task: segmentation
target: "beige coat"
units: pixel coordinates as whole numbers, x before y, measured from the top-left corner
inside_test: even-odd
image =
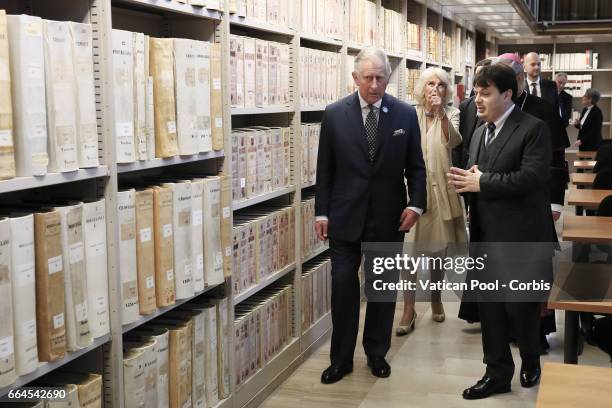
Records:
[[[428,132],[426,130],[426,121],[425,110],[419,105],[416,109],[421,133],[421,144],[426,168],[427,180],[427,211],[420,217],[416,225],[406,236],[406,242],[432,244],[432,248],[422,249],[431,252],[447,249],[449,243],[463,243],[467,241],[467,235],[461,198],[447,182],[447,174],[451,165],[451,150],[462,142],[462,138],[458,130],[460,111],[452,106],[444,108],[449,119],[449,141],[445,143],[440,119],[435,118]]]

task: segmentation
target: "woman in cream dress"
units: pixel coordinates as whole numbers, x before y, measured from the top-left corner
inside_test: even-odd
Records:
[[[463,207],[461,203],[461,198],[447,182],[446,175],[451,165],[451,150],[462,142],[459,130],[459,110],[447,105],[452,96],[448,75],[443,69],[431,67],[423,72],[415,87],[416,98],[418,103],[416,110],[421,132],[421,143],[427,174],[427,210],[419,219],[416,225],[405,237],[406,251],[416,257],[423,254],[435,257],[443,257],[452,255],[448,250],[466,242],[467,238]],[[396,335],[406,335],[414,329],[416,317],[414,291],[404,291],[404,310],[400,325],[396,330]],[[438,322],[444,321],[445,317],[440,291],[431,291],[432,319]],[[440,281],[444,274],[443,270],[431,269],[431,282]],[[416,274],[411,277],[404,270],[403,279],[414,281]]]

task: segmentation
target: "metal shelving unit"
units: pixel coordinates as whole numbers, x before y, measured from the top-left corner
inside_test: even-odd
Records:
[[[291,128],[291,185],[264,195],[231,204],[232,211],[243,210],[270,200],[283,201],[295,209],[295,262],[264,279],[255,286],[235,296],[232,292],[231,277],[225,283],[229,299],[228,312],[233,319],[235,305],[280,279],[293,275],[293,317],[295,338],[276,356],[240,387],[236,387],[233,371],[235,355],[230,352],[231,376],[230,397],[218,403],[218,408],[238,408],[257,405],[297,367],[305,357],[324,341],[331,328],[331,315],[327,313],[301,336],[297,323],[301,320],[301,274],[303,264],[326,251],[327,245],[301,259],[301,210],[302,190],[315,184],[301,182],[302,144],[300,133],[303,112],[310,118],[321,114],[326,106],[301,106],[299,98],[301,70],[299,64],[300,46],[328,50],[333,49],[341,55],[338,88],[340,97],[345,96],[348,83],[346,62],[348,53],[355,54],[367,46],[348,41],[348,2],[345,6],[344,39],[328,38],[229,14],[229,0],[222,1],[222,10],[213,10],[169,0],[94,0],[49,2],[45,0],[13,0],[24,7],[18,11],[47,18],[88,22],[93,24],[96,95],[101,166],[95,169],[82,169],[74,173],[50,174],[41,178],[31,177],[0,181],[0,194],[41,187],[77,182],[91,183],[99,196],[106,199],[108,271],[111,334],[96,340],[92,346],[67,355],[64,359],[43,365],[33,373],[19,378],[15,384],[0,391],[0,396],[17,386],[26,384],[47,373],[82,356],[88,356],[101,363],[97,370],[104,375],[104,407],[124,407],[123,358],[123,334],[187,302],[193,298],[181,300],[169,307],[163,308],[128,325],[122,325],[122,282],[119,273],[119,230],[116,205],[120,178],[152,170],[159,172],[173,166],[187,165],[190,169],[200,164],[208,169],[213,162],[225,174],[231,174],[231,121],[258,121],[265,117],[265,124],[276,121]],[[115,115],[113,105],[111,32],[113,27],[142,32],[155,36],[192,38],[220,43],[222,47],[224,150],[185,156],[123,164],[117,164],[115,158]],[[243,35],[286,42],[290,45],[290,90],[292,102],[288,105],[257,108],[231,108],[229,97],[229,34],[235,31]],[[405,49],[405,29],[402,27],[403,51],[389,53],[399,74],[399,98],[405,100],[406,80],[404,71],[407,61],[417,62],[424,69],[426,65],[425,41],[419,56]],[[406,20],[408,12],[406,2],[399,2],[398,10]],[[382,17],[382,0],[376,0],[379,25]],[[378,29],[376,43],[380,44],[382,32]],[[195,295],[200,296],[216,287],[211,287]],[[229,349],[234,350],[232,335]],[[419,3],[425,12],[428,6]],[[426,19],[420,26],[426,28]]]

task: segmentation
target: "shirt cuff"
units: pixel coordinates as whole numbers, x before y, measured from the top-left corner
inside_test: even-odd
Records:
[[[315,221],[328,221],[328,217],[326,216],[316,216],[315,219]]]
[[[419,216],[423,214],[423,209],[415,207],[406,207],[409,209],[413,211],[419,215]]]
[[[561,213],[563,210],[563,205],[551,203],[551,210],[557,212]]]

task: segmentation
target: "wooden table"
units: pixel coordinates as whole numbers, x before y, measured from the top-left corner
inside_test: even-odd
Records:
[[[565,310],[564,345],[564,363],[577,364],[578,352],[579,324],[579,312],[600,313],[612,313],[612,302],[587,302],[567,301],[560,293],[560,289],[556,284],[551,292],[548,304],[550,309]],[[578,246],[582,243],[612,243],[612,217],[585,216],[564,216],[563,225],[563,241],[573,241],[575,246],[572,250],[572,258],[575,262],[581,257]],[[601,293],[595,293],[603,289],[609,295],[612,291],[609,275],[612,275],[612,268],[606,264],[573,264],[574,272],[580,267],[578,272],[580,280],[583,275],[589,275],[589,282],[593,282],[597,286],[592,290],[595,292],[591,298],[608,299],[612,296],[600,297]],[[558,269],[554,282],[560,280],[564,283],[569,282],[562,269]]]
[[[577,171],[578,172],[583,172],[586,170],[592,171],[596,163],[596,161],[592,160],[577,160],[573,162],[574,167]]]
[[[582,215],[583,206],[584,207],[592,209],[596,209],[604,198],[612,194],[612,190],[604,190],[582,189],[570,189],[567,197],[568,199],[568,204],[576,206],[576,215]]]
[[[612,386],[612,369],[606,367],[582,366],[549,362],[545,362],[542,369],[542,374],[536,402],[536,408],[609,408],[611,404],[610,397]]]
[[[598,243],[603,243],[612,242],[612,217],[588,216],[590,217],[578,216],[570,216],[568,215],[563,217],[563,229],[562,236],[564,241]]]
[[[586,159],[595,159],[596,155],[597,155],[597,151],[579,151],[576,153],[576,157],[583,160]]]
[[[596,174],[594,173],[571,173],[570,178],[572,183],[580,188],[581,187],[588,187],[589,189],[593,185]]]

